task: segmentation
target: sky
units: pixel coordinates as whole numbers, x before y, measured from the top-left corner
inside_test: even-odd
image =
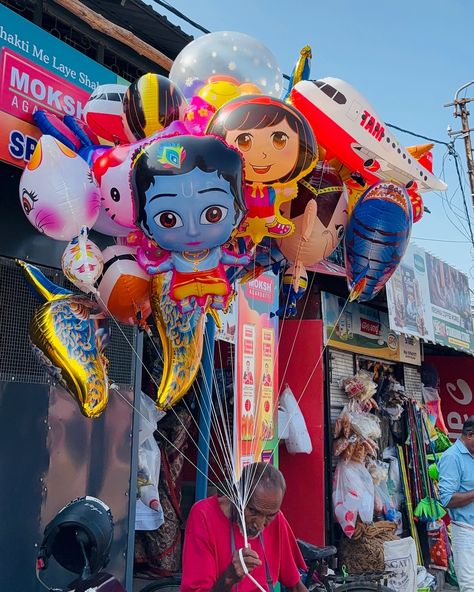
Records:
[[[452,102],[457,89],[474,79],[474,2],[470,0],[344,0],[322,2],[318,0],[201,0],[171,0],[174,7],[210,31],[238,31],[253,36],[268,47],[275,56],[283,72],[290,74],[302,47],[308,43],[312,48],[311,79],[331,76],[343,79],[353,85],[369,102],[384,121],[413,132],[444,142],[450,141],[447,131],[449,125],[455,132],[461,128],[460,119],[453,118],[453,108],[443,108],[444,104]],[[434,150],[434,172],[448,183],[447,193],[423,193],[424,204],[431,210],[413,227],[412,242],[469,275],[470,287],[474,292],[474,252],[469,237],[467,219],[453,157],[448,155],[446,146],[438,143]],[[473,204],[466,173],[467,167],[463,139],[455,141],[455,148],[460,156],[461,175],[469,214],[474,228]],[[204,34],[151,0],[145,0],[186,32],[197,37]],[[395,130],[395,135],[403,145],[424,144],[425,140]],[[474,97],[474,85],[459,96]],[[470,124],[474,129],[474,101]]]

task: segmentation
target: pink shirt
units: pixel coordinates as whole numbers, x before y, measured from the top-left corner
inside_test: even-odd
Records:
[[[230,522],[221,509],[216,495],[195,504],[190,513],[186,527],[183,557],[183,573],[180,592],[206,592],[212,589],[217,580],[231,563],[232,554],[231,547]],[[289,525],[280,511],[275,518],[263,532],[263,539],[265,555],[273,583],[279,582],[286,587],[294,587],[300,579],[298,568],[307,569],[293,534]],[[264,554],[259,538],[249,540],[250,547],[259,554],[262,564],[251,572],[253,577],[267,590]],[[249,578],[245,577],[238,585],[238,592],[255,592],[256,588]],[[244,547],[244,540],[238,526],[234,524],[235,547],[238,549]]]

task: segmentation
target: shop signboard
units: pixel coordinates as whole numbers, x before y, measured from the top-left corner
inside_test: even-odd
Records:
[[[278,277],[270,271],[243,285],[239,283],[238,292],[238,315],[235,372],[236,391],[237,395],[234,410],[234,431],[236,464],[239,470],[248,463],[262,460],[275,463],[273,451],[276,447],[277,433],[275,422],[278,375],[277,350],[278,346],[278,317],[271,317],[271,313],[278,308]]]
[[[439,378],[439,392],[441,400],[441,408],[445,422],[447,428],[451,439],[455,439],[461,435],[463,424],[469,416],[474,415],[474,364],[470,357],[456,356],[427,356],[425,362],[435,367]]]
[[[100,84],[124,82],[122,78],[24,18],[0,4],[0,159],[21,167],[30,159],[41,133],[34,123],[33,116],[36,111],[43,109],[59,116],[68,115],[80,117],[84,106],[93,90]]]
[[[474,338],[468,280],[467,276],[414,245],[410,245],[399,267],[386,286],[390,325],[393,330],[474,354]]]
[[[402,362],[417,365],[421,365],[421,357],[420,344],[416,337],[400,335],[390,330],[388,314],[365,305],[348,301],[333,294],[321,292],[324,326],[325,344],[340,349],[349,351],[363,355],[391,361]]]

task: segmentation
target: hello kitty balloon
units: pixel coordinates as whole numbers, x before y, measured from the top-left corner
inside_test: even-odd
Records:
[[[31,224],[40,232],[56,240],[69,241],[79,234],[83,226],[92,227],[96,221],[100,210],[100,199],[98,189],[94,182],[88,165],[81,157],[52,136],[42,135],[20,179],[19,194],[21,207]]]

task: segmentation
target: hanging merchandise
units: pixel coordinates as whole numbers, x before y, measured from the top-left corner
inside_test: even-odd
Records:
[[[441,519],[426,523],[427,530],[430,556],[430,567],[436,569],[440,569],[447,571],[449,567],[449,561],[451,554],[451,549],[445,523]]]
[[[161,456],[159,447],[154,437],[154,432],[157,426],[157,422],[165,415],[158,411],[152,399],[141,391],[140,402],[140,421],[138,439],[139,448],[138,455],[136,521],[135,519],[135,530],[155,530],[163,524],[164,520],[163,509],[160,503],[158,488],[160,474]]]
[[[374,485],[370,474],[364,464],[352,461],[344,462],[339,461],[334,474],[333,499],[334,514],[342,529],[345,535],[350,538],[354,533],[358,516],[362,522],[369,523],[373,522],[374,506]]]
[[[286,412],[287,424],[287,436],[285,439],[286,448],[291,454],[300,453],[310,454],[312,451],[311,439],[306,426],[305,420],[291,389],[287,385],[280,397],[279,402],[279,406]]]
[[[245,162],[245,203],[248,211],[238,230],[238,236],[249,236],[256,245],[266,236],[283,239],[294,232],[294,224],[288,219],[281,215],[280,208],[283,203],[294,199],[297,195],[297,181],[307,175],[316,165],[318,154],[318,149],[313,133],[306,119],[292,106],[279,99],[260,95],[248,95],[230,101],[218,110],[209,123],[207,133],[221,138],[229,145],[239,150]]]

